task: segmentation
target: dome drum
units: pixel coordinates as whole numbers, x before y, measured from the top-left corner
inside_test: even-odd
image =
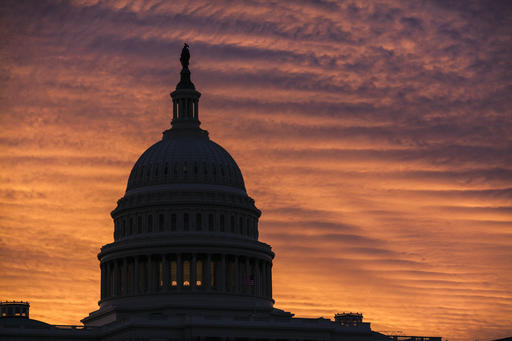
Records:
[[[229,238],[247,238],[257,240],[258,236],[258,219],[261,213],[254,205],[251,198],[235,205],[232,200],[241,199],[243,197],[227,196],[211,193],[184,192],[179,195],[175,195],[170,199],[158,201],[158,196],[153,200],[140,200],[128,207],[122,206],[111,212],[114,220],[114,241],[137,238],[145,238],[153,236],[162,236],[169,233],[176,234],[180,233],[197,234],[216,234]]]

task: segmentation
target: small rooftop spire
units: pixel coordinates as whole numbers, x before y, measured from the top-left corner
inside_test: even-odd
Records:
[[[171,122],[173,129],[184,130],[198,130],[200,123],[198,116],[198,104],[201,93],[195,90],[195,87],[190,78],[190,71],[188,67],[189,66],[190,56],[189,45],[185,43],[180,56],[180,60],[182,67],[180,74],[180,80],[176,87],[176,90],[171,93],[173,105],[173,117]]]

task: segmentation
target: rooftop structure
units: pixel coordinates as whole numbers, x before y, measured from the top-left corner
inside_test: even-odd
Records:
[[[0,317],[12,317],[29,318],[29,306],[30,306],[28,302],[18,301],[4,301],[0,303]]]
[[[274,254],[270,246],[259,240],[258,223],[261,212],[246,191],[241,170],[228,152],[210,139],[207,131],[200,128],[199,111],[199,93],[192,82],[189,67],[190,53],[186,43],[180,58],[182,68],[176,89],[170,94],[172,99],[172,115],[171,128],[164,131],[162,139],[146,150],[135,163],[128,180],[126,191],[111,214],[114,222],[113,242],[103,246],[98,256],[101,272],[101,295],[98,309],[82,320],[84,326],[54,326],[42,323],[37,324],[7,323],[7,319],[0,319],[0,336],[15,340],[59,339],[68,340],[287,340],[389,340],[386,336],[373,331],[360,313],[337,314],[334,321],[322,318],[295,318],[292,313],[275,308],[272,293],[272,265]],[[16,302],[19,309],[26,306],[25,314],[28,319],[28,303]]]

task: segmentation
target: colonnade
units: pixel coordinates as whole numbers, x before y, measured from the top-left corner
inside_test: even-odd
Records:
[[[198,98],[177,98],[173,100],[173,120],[182,119],[191,119],[198,120]]]
[[[227,293],[244,294],[272,299],[271,262],[259,258],[228,254],[205,254],[177,253],[158,255],[150,254],[111,260],[101,264],[101,299],[124,296],[176,291],[180,292],[189,291],[211,291]]]

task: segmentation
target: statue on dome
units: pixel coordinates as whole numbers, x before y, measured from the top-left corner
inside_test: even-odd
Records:
[[[186,43],[185,43],[181,53],[180,60],[181,63],[183,68],[186,69],[188,68],[190,56],[189,47],[190,46]]]

